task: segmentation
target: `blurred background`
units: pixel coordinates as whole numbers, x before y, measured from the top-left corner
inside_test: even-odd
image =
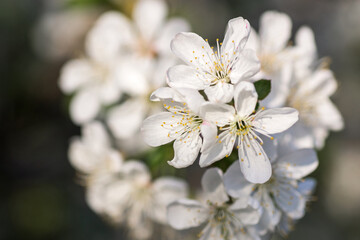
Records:
[[[1,152],[0,193],[0,239],[122,239],[118,230],[114,229],[89,209],[85,202],[84,190],[76,181],[75,171],[70,165],[67,158],[68,139],[79,134],[81,130],[70,121],[67,110],[67,98],[62,95],[57,84],[60,68],[65,61],[82,53],[84,36],[99,14],[109,9],[117,9],[130,14],[134,0],[0,0],[0,119]],[[320,58],[327,56],[331,59],[331,68],[335,73],[339,82],[339,89],[332,99],[341,111],[345,120],[345,129],[338,133],[331,133],[325,148],[319,153],[320,165],[314,175],[319,182],[315,196],[307,214],[296,226],[288,239],[360,240],[360,112],[359,108],[360,94],[360,0],[264,0],[252,1],[230,0],[168,0],[171,15],[184,16],[191,24],[194,32],[212,41],[218,37],[222,39],[227,21],[233,17],[242,16],[248,19],[253,27],[257,30],[260,15],[267,10],[278,10],[289,14],[293,21],[293,34],[302,25],[308,25],[314,30]]]

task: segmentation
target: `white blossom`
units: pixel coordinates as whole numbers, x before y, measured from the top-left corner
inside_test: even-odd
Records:
[[[174,144],[175,158],[167,163],[177,168],[187,167],[195,161],[198,155],[202,145],[202,139],[200,136],[201,130],[214,127],[216,127],[208,123],[203,124],[203,120],[199,117],[199,108],[205,101],[199,92],[193,89],[189,89],[181,88],[177,89],[169,88],[160,88],[152,94],[151,99],[155,101],[162,101],[163,105],[167,112],[159,113],[149,117],[144,121],[141,129],[145,142],[151,146],[159,146],[175,140]]]
[[[262,79],[267,79],[271,80],[271,91],[268,97],[262,101],[262,105],[269,107],[282,107],[289,90],[289,82],[291,78],[293,61],[295,55],[292,49],[287,45],[291,35],[292,23],[290,18],[287,14],[274,11],[267,11],[261,15],[259,26],[259,35],[252,29],[246,48],[255,50],[258,57],[261,63],[261,70],[254,78],[255,80]]]
[[[221,170],[216,168],[211,168],[206,171],[202,178],[202,186],[205,193],[206,203],[201,203],[195,200],[187,199],[181,199],[172,203],[168,207],[168,219],[170,226],[179,230],[191,228],[204,225],[204,229],[200,232],[198,236],[200,240],[211,240],[222,239],[226,240],[233,239],[259,239],[255,232],[251,230],[251,226],[255,225],[259,220],[260,215],[258,202],[251,198],[245,197],[236,200],[231,204],[227,203],[229,199],[223,184],[223,175]]]
[[[235,108],[229,105],[220,103],[209,103],[205,104],[201,107],[200,114],[204,119],[217,125],[221,131],[219,135],[215,132],[206,136],[204,141],[212,142],[207,147],[202,149],[202,153],[200,159],[200,165],[204,167],[209,165],[231,154],[235,145],[238,150],[241,169],[246,179],[254,183],[264,183],[271,177],[271,166],[266,153],[263,149],[261,145],[263,141],[259,134],[266,136],[273,139],[269,134],[275,134],[284,131],[293,125],[298,119],[298,112],[292,108],[277,108],[264,110],[264,109],[254,112],[258,97],[254,85],[249,82],[243,81],[236,86],[234,96],[234,102]]]
[[[79,172],[88,176],[91,178],[93,175],[100,174],[115,172],[121,169],[121,166],[123,162],[123,158],[121,153],[111,147],[111,143],[106,131],[103,126],[100,122],[92,122],[87,124],[82,127],[82,138],[76,137],[72,139],[69,149],[69,158],[70,162]]]
[[[260,68],[260,64],[253,50],[244,50],[250,31],[250,26],[249,22],[241,17],[229,20],[228,27],[223,42],[219,44],[219,39],[217,39],[217,49],[213,50],[209,43],[198,35],[190,32],[177,34],[171,43],[171,48],[175,55],[184,61],[188,65],[178,65],[170,68],[168,72],[169,84],[172,87],[191,88],[199,90],[204,90],[209,100],[213,102],[230,102],[233,96],[234,84],[250,78],[258,72]]]
[[[274,147],[274,145],[266,144],[266,147],[271,153],[270,157],[272,161],[273,174],[268,182],[261,184],[254,184],[246,180],[240,172],[240,167],[238,162],[233,163],[224,175],[224,183],[229,195],[233,197],[248,196],[250,195],[257,199],[261,204],[263,211],[259,224],[257,225],[257,229],[261,235],[265,235],[268,231],[273,232],[280,221],[283,214],[285,218],[290,218],[294,220],[302,218],[305,212],[305,206],[315,186],[314,180],[310,179],[301,180],[314,171],[318,165],[318,161],[316,153],[313,149],[300,149],[284,155],[278,155],[277,151]]]
[[[187,196],[187,186],[185,182],[179,179],[172,177],[161,177],[152,182],[149,171],[143,163],[135,160],[128,160],[123,165],[120,171],[115,174],[111,174],[94,179],[93,183],[87,190],[87,200],[92,209],[98,213],[107,217],[111,220],[117,223],[123,224],[129,228],[132,239],[148,239],[151,235],[153,231],[153,227],[154,223],[167,224],[166,215],[166,209],[167,205],[176,200]]]

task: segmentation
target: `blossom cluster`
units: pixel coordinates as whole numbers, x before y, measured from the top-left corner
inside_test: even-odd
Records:
[[[171,232],[169,226],[177,230],[182,230],[200,227],[197,237],[203,240],[212,239],[267,239],[277,232],[287,234],[295,222],[304,216],[307,203],[310,199],[316,185],[315,179],[307,177],[318,167],[317,150],[323,147],[330,130],[336,131],[344,128],[341,115],[330,99],[338,86],[333,74],[328,68],[325,60],[318,59],[314,35],[310,27],[301,27],[296,34],[294,45],[290,44],[292,22],[286,14],[273,11],[266,12],[261,16],[259,34],[254,30],[246,19],[240,17],[229,20],[223,41],[217,39],[213,47],[209,41],[190,31],[188,23],[180,18],[165,19],[168,9],[163,0],[139,0],[133,11],[132,21],[122,14],[114,11],[103,13],[85,38],[85,56],[66,63],[61,72],[60,87],[64,92],[72,95],[69,108],[71,120],[82,127],[82,136],[72,139],[69,150],[69,158],[86,188],[86,199],[91,209],[112,222],[127,228],[132,239],[155,239],[155,227],[167,229],[165,235]],[[146,145],[157,147],[173,142],[174,158],[168,159],[168,164],[176,169],[189,167],[198,161],[200,167],[206,169],[201,179],[202,191],[199,196],[189,198],[189,188],[185,180],[172,176],[153,178],[146,162],[133,159],[141,153],[150,154]]]

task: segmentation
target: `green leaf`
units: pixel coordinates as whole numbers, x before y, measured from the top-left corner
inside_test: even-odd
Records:
[[[271,80],[267,80],[263,79],[261,80],[259,80],[254,83],[256,91],[258,95],[258,100],[262,100],[270,93],[271,89]]]

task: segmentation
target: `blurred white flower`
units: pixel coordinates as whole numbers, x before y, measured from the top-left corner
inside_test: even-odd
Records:
[[[202,145],[202,140],[200,136],[203,124],[202,120],[199,116],[199,108],[205,101],[201,94],[197,90],[181,88],[177,89],[169,88],[160,88],[151,95],[151,100],[156,101],[162,101],[164,108],[168,110],[168,112],[164,112],[153,115],[144,120],[143,125],[141,130],[144,138],[144,141],[151,146],[160,146],[175,140],[174,145],[175,156],[173,160],[167,162],[177,168],[182,168],[191,165],[196,159]]]
[[[221,170],[217,168],[211,168],[206,171],[202,178],[202,186],[205,193],[206,203],[201,203],[195,200],[185,199],[181,199],[171,203],[168,207],[168,219],[170,226],[179,230],[191,228],[203,225],[205,226],[198,236],[200,240],[214,240],[223,239],[227,240],[244,239],[259,239],[255,231],[252,231],[251,226],[255,225],[259,220],[261,214],[259,210],[259,203],[248,197],[243,197],[236,200],[232,204],[228,204],[229,198],[225,190],[223,183],[223,175]]]
[[[94,211],[107,217],[114,222],[124,224],[129,228],[132,239],[148,239],[152,234],[154,222],[162,224],[166,224],[166,209],[167,205],[176,200],[187,196],[187,184],[182,180],[171,177],[162,177],[152,182],[149,171],[143,163],[133,160],[129,160],[124,163],[120,171],[115,174],[110,174],[105,176],[101,176],[93,181],[87,190],[87,200],[90,206]]]
[[[206,103],[201,107],[200,114],[204,119],[215,124],[220,127],[221,132],[218,136],[216,131],[211,135],[206,136],[204,141],[207,140],[212,143],[207,148],[203,148],[200,160],[200,165],[204,167],[209,165],[225,157],[230,156],[236,143],[238,151],[241,170],[247,180],[254,183],[264,183],[271,177],[271,165],[267,156],[261,145],[263,141],[258,135],[261,134],[273,139],[269,134],[274,134],[285,131],[295,123],[298,119],[298,112],[292,108],[286,108],[262,109],[255,113],[258,96],[253,83],[243,81],[236,86],[234,94],[234,102],[235,108],[229,105],[220,103]]]
[[[37,55],[47,60],[60,60],[71,57],[81,49],[83,39],[86,33],[94,22],[99,14],[98,10],[90,8],[77,8],[75,9],[61,10],[51,11],[47,10],[40,19],[33,30],[32,35],[32,42]]]
[[[107,58],[115,54],[121,55],[121,63],[116,70],[117,85],[130,97],[123,103],[111,108],[107,116],[107,123],[112,132],[122,145],[123,140],[127,141],[139,133],[142,120],[151,113],[160,111],[160,109],[149,102],[149,96],[156,89],[165,85],[166,71],[168,68],[176,63],[176,59],[172,54],[169,46],[171,40],[176,33],[183,31],[188,31],[190,28],[188,23],[184,19],[178,18],[173,18],[166,20],[168,9],[164,0],[140,0],[135,4],[132,16],[133,22],[122,14],[117,12],[110,12],[104,15],[101,25],[93,30],[87,43],[88,46],[95,45],[100,47],[92,53],[100,58]],[[110,44],[112,48],[103,47]],[[125,148],[130,148],[125,143]]]
[[[282,214],[292,219],[297,219],[302,218],[305,212],[305,206],[316,184],[314,180],[309,178],[304,180],[301,179],[313,172],[318,167],[318,161],[316,153],[313,149],[300,149],[284,155],[278,155],[276,148],[276,144],[265,143],[264,145],[272,162],[273,173],[269,181],[263,184],[254,184],[247,181],[240,172],[239,162],[233,163],[224,175],[224,184],[230,196],[235,197],[248,196],[250,195],[255,198],[260,202],[263,209],[262,215],[259,223],[256,228],[262,236],[269,231],[273,232],[279,223]]]
[[[299,120],[294,126],[284,133],[282,145],[284,146],[283,151],[300,148],[315,148],[319,149],[323,148],[325,140],[328,135],[330,130],[334,131],[338,131],[342,129],[344,125],[343,119],[339,111],[329,98],[337,90],[337,83],[331,70],[320,68],[306,75],[303,73],[298,75],[294,74],[293,85],[290,93],[287,99],[286,105],[295,108],[299,111]]]
[[[229,20],[228,27],[222,44],[217,38],[217,50],[214,51],[208,42],[195,33],[178,33],[171,43],[171,48],[175,55],[184,61],[188,65],[178,65],[169,69],[168,73],[169,85],[172,87],[185,87],[200,90],[204,90],[209,100],[213,102],[231,102],[233,95],[233,85],[240,81],[248,79],[257,73],[260,68],[260,64],[253,50],[243,50],[248,38],[250,31],[250,26],[249,22],[241,17]]]
[[[246,48],[255,50],[261,63],[261,71],[253,79],[268,79],[272,82],[271,93],[262,102],[262,104],[268,107],[278,107],[283,106],[286,97],[288,93],[289,87],[288,85],[291,77],[292,63],[294,54],[288,46],[288,42],[291,35],[292,24],[291,20],[287,14],[274,11],[267,11],[261,15],[260,19],[259,36],[254,29],[251,32]]]
[[[115,172],[119,171],[123,162],[123,158],[121,154],[116,150],[111,147],[111,143],[106,131],[103,126],[100,122],[92,122],[87,124],[82,127],[82,138],[77,137],[72,139],[69,149],[69,158],[70,162],[74,168],[87,177],[91,178],[95,175],[100,174]]]

